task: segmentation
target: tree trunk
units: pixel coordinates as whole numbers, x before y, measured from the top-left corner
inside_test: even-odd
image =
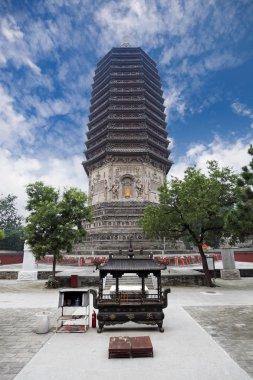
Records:
[[[215,285],[212,281],[212,279],[209,271],[208,268],[207,260],[205,254],[203,250],[202,245],[198,245],[198,249],[202,260],[203,269],[205,276],[207,284],[207,286],[214,287]]]
[[[52,274],[53,280],[55,280],[56,266],[56,257],[57,256],[53,255],[53,261]]]

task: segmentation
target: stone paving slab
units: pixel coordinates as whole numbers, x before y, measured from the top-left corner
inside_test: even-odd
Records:
[[[213,338],[240,366],[242,368],[253,378],[253,306],[247,306],[210,306],[198,307],[200,306],[184,307],[184,308]]]
[[[53,334],[55,328],[55,321],[56,309],[49,308],[45,309],[36,308],[32,309],[15,309],[0,309],[0,376],[1,380],[12,380],[21,370],[43,346]],[[36,334],[35,331],[36,313],[41,311],[48,311],[52,312],[52,317],[50,325],[54,327],[50,328],[50,332],[46,334]]]

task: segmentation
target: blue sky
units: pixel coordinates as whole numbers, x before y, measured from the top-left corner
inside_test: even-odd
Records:
[[[222,166],[231,166],[237,171],[250,160],[246,150],[253,139],[253,0],[134,0],[82,0],[1,0],[0,5],[0,155],[1,175],[0,194],[12,193],[18,195],[18,205],[21,210],[25,202],[25,185],[40,179],[56,187],[75,186],[87,191],[87,179],[81,165],[89,108],[90,93],[96,63],[113,47],[117,47],[126,39],[134,46],[140,46],[157,62],[164,92],[169,136],[172,142],[171,147],[174,164],[170,174],[182,176],[184,169],[191,163],[204,169],[207,159],[217,159]]]

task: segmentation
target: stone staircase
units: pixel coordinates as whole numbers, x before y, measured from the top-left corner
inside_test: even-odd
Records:
[[[119,284],[122,285],[140,285],[141,287],[141,278],[137,276],[139,275],[126,273],[119,279]],[[116,284],[115,277],[114,279],[111,275],[107,275],[105,279],[104,287],[104,291],[109,291],[111,287],[112,286]],[[151,275],[148,275],[148,278],[145,279],[145,287],[146,285],[149,290],[154,290],[154,280]]]

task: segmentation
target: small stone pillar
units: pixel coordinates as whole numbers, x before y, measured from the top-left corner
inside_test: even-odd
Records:
[[[30,246],[25,243],[24,248],[24,252],[22,269],[18,274],[18,280],[37,280],[37,273],[35,259],[34,255],[32,254],[32,250]]]
[[[234,249],[230,247],[228,248],[221,248],[221,251],[223,268],[220,272],[221,276],[221,278],[225,280],[229,280],[240,279],[240,271],[235,267],[234,250]]]

